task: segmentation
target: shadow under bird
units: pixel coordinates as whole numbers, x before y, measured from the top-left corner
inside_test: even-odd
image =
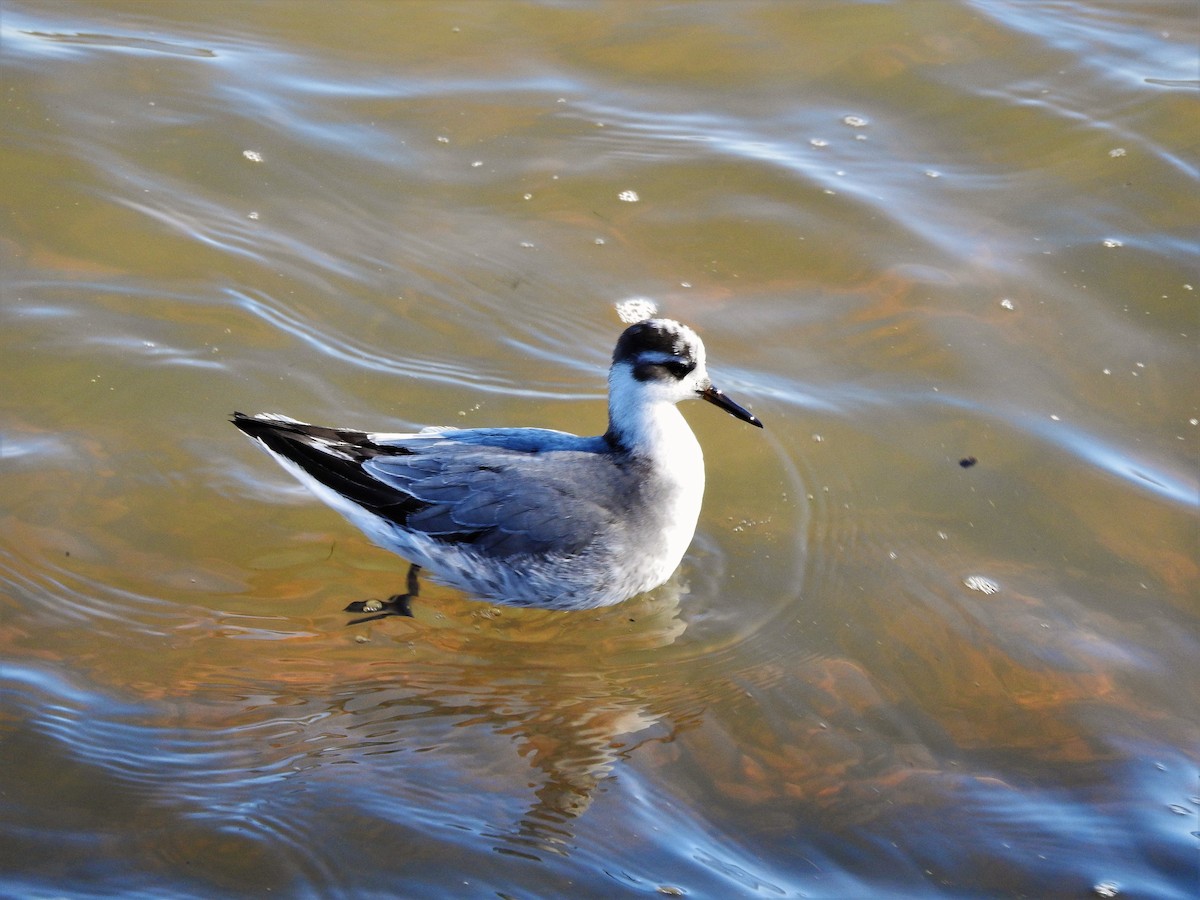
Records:
[[[694,535],[704,491],[703,455],[697,440],[675,404],[698,397],[759,428],[760,420],[714,387],[707,372],[704,345],[692,328],[661,317],[628,326],[616,344],[609,373],[608,430],[592,438],[541,428],[432,429],[412,434],[373,433],[310,425],[279,415],[234,413],[232,423],[264,447],[283,467],[380,545],[411,561],[407,595],[349,605],[350,611],[408,614],[407,601],[416,594],[418,569],[428,568],[436,580],[493,603],[564,610],[609,606],[665,583],[678,566]]]

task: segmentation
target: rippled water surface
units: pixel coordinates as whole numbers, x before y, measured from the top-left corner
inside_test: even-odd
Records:
[[[1197,14],[1191,2],[593,3],[3,2],[2,27],[0,510],[0,894],[7,896],[907,896],[1194,897],[1200,787],[1197,442],[1200,432]],[[604,428],[604,370],[619,327],[614,304],[640,295],[703,333],[716,380],[767,423],[761,433],[697,404],[685,410],[707,451],[709,489],[696,541],[673,581],[606,611],[561,614],[491,607],[427,583],[413,617],[348,626],[345,603],[401,590],[405,567],[311,498],[225,421],[234,408],[371,429],[528,424],[592,433]]]

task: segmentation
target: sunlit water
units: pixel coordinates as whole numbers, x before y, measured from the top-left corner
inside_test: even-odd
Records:
[[[1200,430],[1196,111],[1200,23],[1189,3],[482,4],[7,3],[0,10],[3,105],[3,387],[0,400],[0,892],[7,896],[431,896],[1195,896],[1200,756],[1196,445]],[[698,404],[685,410],[707,451],[709,488],[697,540],[672,583],[612,609],[572,614],[493,608],[427,583],[411,618],[347,627],[346,602],[400,591],[406,568],[311,498],[225,421],[234,408],[364,428],[529,424],[595,434],[604,427],[603,372],[628,298],[646,297],[703,333],[714,378],[767,423],[760,433]]]

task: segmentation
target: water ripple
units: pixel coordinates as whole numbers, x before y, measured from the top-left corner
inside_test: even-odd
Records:
[[[519,385],[497,373],[482,371],[475,360],[452,359],[443,361],[426,358],[406,359],[382,354],[363,341],[340,333],[327,324],[318,324],[281,306],[265,295],[256,292],[228,289],[227,294],[241,308],[283,332],[292,335],[322,354],[357,367],[365,367],[385,374],[426,382],[470,385],[473,390],[506,396],[540,399],[589,398],[597,394],[568,394],[559,389],[539,388]]]
[[[1042,414],[1022,408],[993,405],[946,391],[894,388],[885,391],[857,385],[822,385],[818,394],[811,385],[785,378],[773,377],[756,390],[764,396],[786,402],[801,409],[835,414],[844,419],[866,419],[877,417],[883,411],[901,409],[904,415],[918,418],[921,407],[960,410],[967,412],[982,425],[987,422],[1001,423],[1030,438],[1062,450],[1084,462],[1110,473],[1139,490],[1151,493],[1173,503],[1195,508],[1200,502],[1200,482],[1187,470],[1164,459],[1148,460],[1144,449],[1135,450],[1084,426],[1064,421],[1055,414]]]
[[[0,727],[6,775],[0,820],[0,891],[22,896],[605,896],[610,893],[785,896],[1080,895],[1109,882],[1132,895],[1187,896],[1195,836],[1197,734],[1187,691],[1196,656],[1194,409],[1194,179],[1195,17],[1166,5],[1005,2],[746,5],[734,20],[711,5],[444,5],[321,7],[281,18],[271,6],[145,5],[131,16],[85,1],[61,9],[8,0],[0,21],[10,216],[2,240],[6,423],[0,442]],[[703,329],[720,383],[753,402],[769,429],[750,443],[690,409],[711,473],[700,532],[673,582],[617,608],[570,616],[494,609],[432,587],[408,618],[345,627],[344,602],[394,590],[400,565],[266,471],[224,421],[230,406],[394,410],[399,386],[407,415],[574,426],[601,415],[615,300],[642,295]]]

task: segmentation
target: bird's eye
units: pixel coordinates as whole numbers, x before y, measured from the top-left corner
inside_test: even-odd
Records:
[[[671,358],[642,362],[633,367],[634,377],[639,381],[664,380],[681,380],[695,369],[695,363],[676,357]]]
[[[661,364],[664,369],[671,373],[676,379],[681,380],[694,370],[694,364],[689,363],[679,360],[671,360]]]

